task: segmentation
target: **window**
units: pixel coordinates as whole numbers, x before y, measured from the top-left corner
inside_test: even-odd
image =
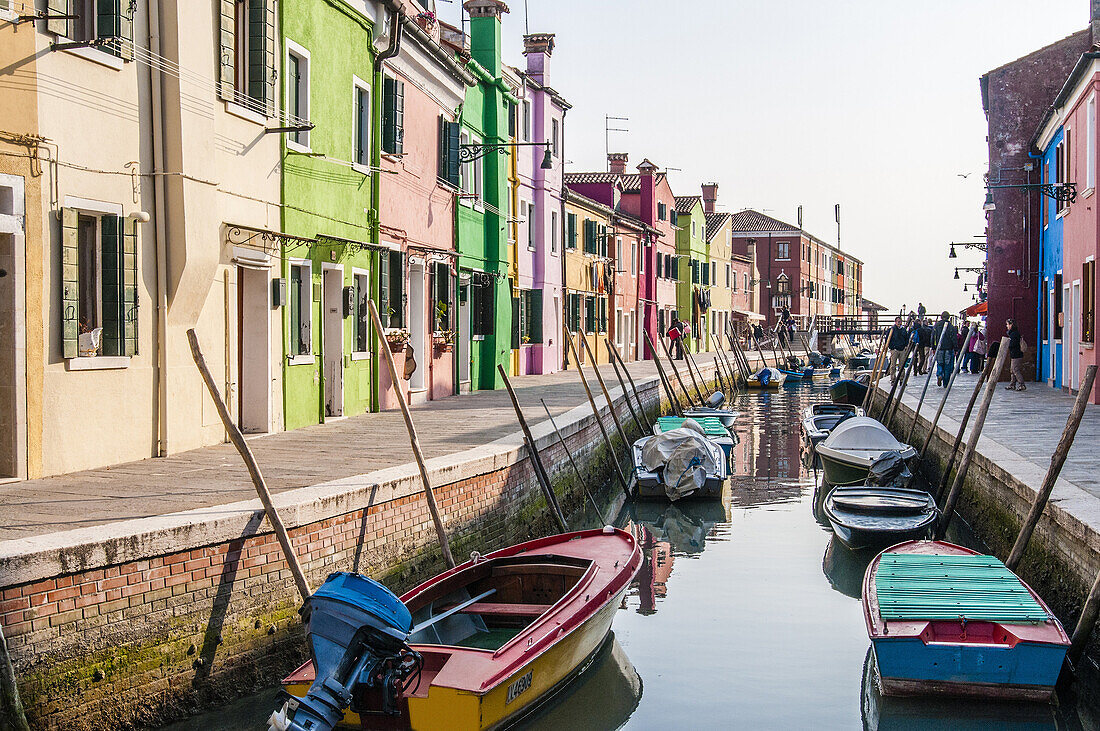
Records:
[[[446,262],[434,262],[432,266],[432,294],[433,334],[453,330],[451,291],[452,291],[450,265]]]
[[[286,93],[288,113],[301,120],[308,120],[310,115],[309,70],[309,53],[303,48],[287,38],[287,86]],[[308,151],[309,148],[309,131],[300,129],[288,133],[287,141]]]
[[[480,275],[481,283],[476,280],[471,286],[471,333],[475,338],[482,339],[487,335],[491,335],[495,332],[494,313],[494,293],[493,280],[490,275]]]
[[[508,110],[508,134],[510,138],[515,138],[517,133],[517,113],[516,104],[507,104]]]
[[[568,297],[567,328],[572,332],[579,332],[581,325],[582,295],[571,292]]]
[[[552,133],[551,146],[552,154],[555,158],[560,156],[560,121],[556,118],[552,120]]]
[[[678,263],[679,259],[675,256],[671,255],[666,255],[666,277],[670,278],[675,280],[679,278],[678,269]]]
[[[355,341],[354,351],[358,353],[364,353],[369,351],[370,315],[369,311],[370,283],[369,273],[356,271],[353,275],[355,328]]]
[[[221,2],[219,45],[220,72],[219,81],[219,97],[246,106],[251,110],[269,115],[275,112],[276,82],[276,62],[277,48],[275,31],[276,15],[276,0],[238,0],[234,2]]]
[[[1056,146],[1055,159],[1056,178],[1055,183],[1062,184],[1068,181],[1070,131],[1067,128],[1064,132],[1063,140]],[[1059,214],[1069,206],[1067,202],[1060,200],[1056,200],[1055,205],[1055,211]]]
[[[62,257],[63,265],[62,338],[64,359],[80,357],[79,335],[100,329],[100,349],[88,355],[128,356],[137,354],[137,221],[112,214],[91,213],[72,208],[62,208]]]
[[[558,215],[558,211],[551,211],[550,244],[550,250],[551,254],[556,254],[558,249],[558,238],[559,234]]]
[[[1096,298],[1095,281],[1095,260],[1085,261],[1082,267],[1082,329],[1081,342],[1088,343],[1095,343],[1095,302]]]
[[[1054,339],[1061,340],[1063,336],[1064,317],[1063,304],[1063,275],[1059,272],[1055,277],[1054,289],[1055,293],[1054,301],[1055,305],[1054,310]]]
[[[616,272],[624,272],[625,270],[624,262],[623,241],[621,236],[617,236],[615,240],[616,243],[614,255],[616,266]]]
[[[458,189],[461,185],[461,169],[459,159],[459,152],[461,141],[460,124],[449,120],[440,114],[439,121],[439,162],[437,174],[439,179],[449,185]]]
[[[665,257],[664,255],[658,253],[657,258],[657,278],[660,279],[665,277],[664,271],[665,267],[663,266]]]
[[[68,18],[51,19],[46,22],[48,32],[76,41],[93,41],[101,39],[107,41],[99,46],[101,50],[126,60],[133,60],[133,15],[136,4],[125,0],[47,0],[47,11],[52,16],[72,16]],[[12,2],[0,0],[0,9],[11,10]],[[24,3],[27,7],[33,3]]]
[[[598,331],[598,319],[597,298],[594,296],[585,296],[585,333],[594,333]]]
[[[675,227],[678,223],[678,215],[676,211],[672,210],[669,215],[670,219],[670,223]]]
[[[480,199],[482,192],[482,169],[480,160],[461,162],[461,189],[463,193],[470,197]],[[460,136],[460,147],[469,144],[476,144],[471,142],[471,137],[467,132],[463,131]]]
[[[630,272],[632,275],[636,274],[637,254],[638,250],[637,243],[636,241],[631,243],[630,266]]]
[[[527,244],[529,249],[533,251],[536,249],[539,238],[538,233],[538,226],[536,212],[536,207],[534,203],[527,203],[521,202],[521,207],[525,207],[526,211],[527,233]]]
[[[716,286],[718,282],[717,275],[717,263],[712,261],[710,264],[710,283]]]
[[[736,280],[732,276],[732,268],[730,264],[726,264],[725,267],[726,272],[725,273],[726,288],[731,288],[731,279],[735,288]]]
[[[790,260],[790,243],[787,241],[778,241],[776,244],[776,260]]]
[[[404,103],[405,85],[403,81],[391,76],[385,76],[383,80],[382,131],[382,153],[398,155],[403,154],[404,116]]]
[[[700,278],[698,263],[698,261],[694,259],[690,259],[691,275],[691,281],[693,284],[699,282]]]
[[[353,134],[353,154],[352,161],[357,165],[368,167],[371,163],[370,155],[371,145],[370,127],[371,113],[370,86],[357,77],[353,77],[353,101],[354,105]]]
[[[312,287],[311,264],[308,260],[290,263],[290,283],[288,295],[290,310],[289,316],[290,336],[290,352],[292,356],[301,355],[308,355],[312,353],[311,327],[312,323]]]
[[[744,290],[747,292],[749,289],[749,281],[748,274],[744,272],[743,276]]]
[[[566,213],[566,224],[565,243],[567,248],[572,249],[577,249],[577,215],[574,213]]]
[[[658,220],[666,220],[667,216],[667,205],[662,202],[658,202],[657,207],[657,214]]]
[[[523,141],[530,141],[532,132],[532,123],[531,106],[529,101],[525,100],[523,102]]]
[[[543,340],[543,321],[542,290],[521,290],[518,300],[520,316],[520,334],[522,344],[541,344]]]
[[[379,313],[383,328],[399,328],[403,327],[404,281],[403,253],[396,251],[380,251],[379,256],[379,274],[380,290]]]
[[[697,233],[697,222],[693,220],[692,223],[692,238],[696,237]]]
[[[1089,99],[1087,108],[1086,165],[1086,188],[1093,189],[1096,185],[1096,158],[1095,139],[1097,134],[1096,113],[1096,98],[1094,96]]]

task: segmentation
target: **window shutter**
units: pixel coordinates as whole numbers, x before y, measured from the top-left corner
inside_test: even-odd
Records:
[[[460,152],[460,125],[457,121],[447,123],[448,144],[447,148],[448,154],[448,168],[447,181],[457,188],[461,182],[459,150]]]
[[[448,180],[448,162],[447,145],[448,141],[447,128],[447,120],[443,115],[439,115],[438,120],[438,144],[437,167],[437,177],[442,180]]]
[[[101,259],[102,347],[103,354],[109,356],[119,356],[123,353],[124,305],[122,300],[123,268],[121,249],[119,217],[111,215],[105,215],[100,218],[101,241]]]
[[[678,259],[675,257],[671,257],[671,268],[672,272],[671,277],[673,279],[679,279],[678,270]],[[666,274],[667,277],[667,271]]]
[[[522,291],[521,296],[512,298],[512,341],[511,345],[512,349],[519,349],[522,343],[523,322],[522,307]]]
[[[123,355],[132,356],[138,354],[138,321],[137,266],[138,221],[129,218],[121,220],[123,224],[122,241],[122,282],[121,297],[123,305]]]
[[[390,273],[389,264],[390,252],[384,251],[379,254],[380,259],[379,272],[379,288],[380,318],[383,328],[390,328],[390,286],[389,279]]]
[[[220,25],[219,48],[220,60],[219,95],[222,99],[229,100],[234,99],[235,78],[236,40],[235,25],[235,12],[236,0],[220,0]]]
[[[382,151],[388,153],[396,153],[396,121],[397,107],[396,79],[385,75],[383,82],[382,137]]]
[[[292,264],[289,269],[290,274],[289,311],[289,328],[292,341],[292,354],[299,354],[300,350],[297,346],[300,328],[301,310],[301,268]]]
[[[47,9],[49,15],[53,16],[74,14],[73,0],[48,0]],[[66,37],[70,36],[71,21],[63,19],[52,19],[46,21],[46,28],[47,32]],[[77,357],[74,350],[74,355],[65,357]],[[74,218],[74,228],[76,226]]]
[[[75,209],[65,208],[62,212],[62,317],[61,326],[63,358],[74,358],[78,356],[79,316],[79,256],[78,213]]]
[[[264,62],[263,75],[261,79],[265,93],[264,99],[266,112],[269,116],[275,113],[278,99],[277,86],[278,73],[276,24],[277,14],[276,0],[263,0],[264,12]]]
[[[403,81],[395,80],[394,126],[395,130],[394,134],[395,154],[401,154],[405,151],[403,149],[404,117],[404,93],[405,85]]]
[[[390,263],[390,271],[389,282],[391,305],[394,313],[390,321],[390,327],[403,327],[404,293],[403,287],[404,283],[404,267],[403,254],[399,252],[391,252],[389,259]]]
[[[544,340],[543,329],[543,290],[530,290],[530,309],[528,322],[530,330],[530,339],[532,343],[542,344]]]
[[[274,113],[276,73],[275,0],[249,0],[249,11],[248,96],[261,103],[266,114]]]
[[[99,38],[113,38],[117,39],[114,46],[108,51],[126,60],[132,60],[133,56],[133,5],[127,0],[97,0],[97,34]]]
[[[607,302],[606,298],[599,298],[599,332],[607,333]]]

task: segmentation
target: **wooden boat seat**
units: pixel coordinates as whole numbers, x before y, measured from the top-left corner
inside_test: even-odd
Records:
[[[535,617],[540,616],[550,609],[553,605],[547,604],[502,603],[486,602],[478,602],[461,608],[459,613],[499,616],[516,616]]]
[[[495,576],[526,575],[534,574],[553,575],[575,577],[580,577],[586,571],[583,567],[549,563],[529,564],[501,565],[493,566],[492,573]]]

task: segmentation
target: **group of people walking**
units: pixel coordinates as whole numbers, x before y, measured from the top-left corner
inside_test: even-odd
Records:
[[[929,355],[934,353],[937,382],[938,386],[945,387],[950,379],[960,352],[965,354],[959,369],[964,372],[978,373],[982,370],[988,349],[985,328],[981,327],[960,331],[947,311],[942,312],[937,322],[924,316],[924,307],[922,303],[916,312],[910,312],[907,322],[899,315],[887,332],[889,362],[887,373],[894,381],[905,368],[904,356],[911,343],[915,372],[921,375],[928,374],[930,366]]]

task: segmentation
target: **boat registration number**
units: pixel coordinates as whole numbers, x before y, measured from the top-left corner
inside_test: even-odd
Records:
[[[532,683],[532,675],[533,671],[529,671],[508,686],[508,690],[506,704],[510,703],[530,688]]]

